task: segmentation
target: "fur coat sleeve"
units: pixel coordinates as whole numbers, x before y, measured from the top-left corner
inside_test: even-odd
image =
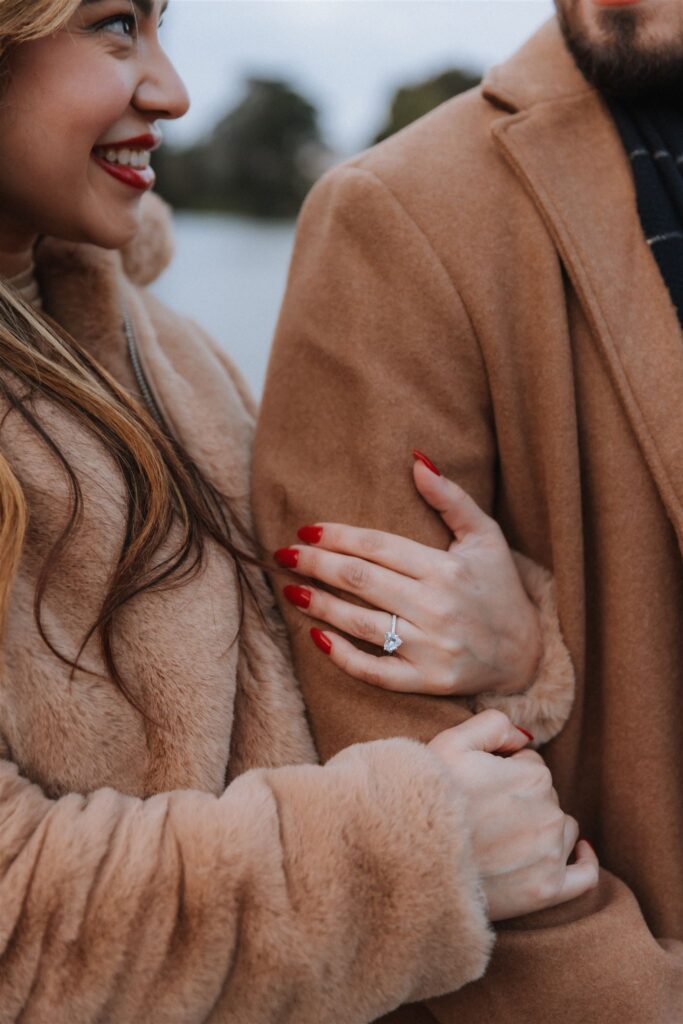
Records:
[[[221,797],[187,790],[161,794],[144,801],[108,789],[50,800],[6,761],[0,763],[0,1022],[23,1020],[56,1024],[126,1024],[143,1020],[179,1024],[214,1022],[298,1024],[363,1024],[400,1003],[457,988],[483,974],[492,942],[470,857],[463,809],[446,775],[426,749],[407,739],[351,747],[323,768],[311,765],[247,772],[232,783]]]

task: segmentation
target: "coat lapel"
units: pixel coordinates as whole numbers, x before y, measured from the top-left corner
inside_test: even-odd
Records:
[[[555,25],[550,25],[530,45],[524,62],[514,58],[508,67],[498,68],[485,87],[485,96],[509,111],[493,127],[494,138],[536,205],[554,239],[608,369],[683,549],[683,339],[676,311],[639,223],[631,170],[620,139],[600,96],[587,86],[568,55]],[[543,73],[553,77],[550,98],[543,90]],[[533,81],[525,95],[521,82]],[[534,43],[539,53],[534,62]]]

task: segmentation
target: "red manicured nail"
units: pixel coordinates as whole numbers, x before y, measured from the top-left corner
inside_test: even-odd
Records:
[[[438,476],[442,475],[438,469],[426,455],[417,450],[413,450],[412,454],[415,459],[420,461],[431,471]]]
[[[313,641],[322,652],[329,655],[332,649],[332,641],[319,629],[315,627],[310,630],[310,634]]]
[[[323,532],[323,526],[311,525],[313,526],[302,526],[297,532],[297,536],[304,542],[310,544],[318,544],[322,538]]]
[[[535,740],[533,734],[527,730],[515,724],[515,728],[516,728],[527,737],[531,741]]]
[[[298,563],[299,555],[299,550],[292,548],[282,548],[275,552],[274,555],[275,560],[284,568],[296,568]]]
[[[295,585],[286,585],[283,590],[283,594],[288,601],[299,608],[308,609],[311,602],[312,592],[307,588]]]

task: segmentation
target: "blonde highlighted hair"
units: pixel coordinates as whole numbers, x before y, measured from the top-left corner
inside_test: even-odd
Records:
[[[177,586],[190,578],[200,569],[207,537],[212,538],[235,559],[242,594],[253,592],[245,564],[257,561],[233,545],[231,520],[244,535],[243,526],[229,508],[228,500],[205,478],[164,422],[159,424],[72,338],[37,312],[8,283],[0,278],[0,403],[22,417],[66,472],[72,496],[69,518],[45,562],[36,588],[34,611],[40,634],[49,648],[75,671],[84,648],[93,634],[99,636],[103,660],[110,677],[134,706],[144,713],[138,697],[134,697],[119,673],[113,645],[113,624],[120,607],[143,591]],[[76,527],[82,511],[82,495],[77,472],[41,422],[31,400],[37,393],[83,424],[106,446],[125,482],[128,498],[125,537],[102,608],[76,653],[56,650],[42,623],[41,608],[48,576]],[[0,636],[25,539],[28,511],[21,485],[0,447]],[[0,63],[11,47],[58,30],[80,4],[79,0],[0,0]],[[161,561],[155,557],[176,522],[182,527],[175,551]]]
[[[81,0],[3,0],[0,4],[0,59],[11,46],[40,38],[51,34],[63,26],[80,5]]]

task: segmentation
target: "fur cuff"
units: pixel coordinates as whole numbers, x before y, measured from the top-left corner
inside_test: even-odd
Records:
[[[352,852],[345,870],[340,862],[334,872],[339,879],[346,875],[358,907],[343,905],[334,913],[339,921],[353,922],[352,931],[340,936],[347,949],[337,957],[339,964],[352,946],[363,950],[364,970],[375,993],[384,992],[386,998],[380,1010],[454,991],[484,975],[495,940],[472,851],[468,818],[468,802],[460,791],[450,770],[426,747],[413,740],[399,738],[354,745],[340,752],[323,768],[331,787],[315,817],[315,831],[311,839],[311,860],[322,857],[321,835],[333,836],[340,830]],[[345,984],[359,995],[363,995],[359,980],[350,974]],[[376,1019],[369,1014],[361,1019]]]
[[[528,729],[535,737],[533,746],[537,747],[555,737],[565,725],[572,707],[575,689],[575,675],[569,652],[563,640],[557,610],[554,580],[547,570],[519,553],[512,552],[525,589],[540,612],[543,647],[543,651],[536,677],[527,690],[519,694],[501,695],[494,692],[480,694],[470,700],[471,708],[476,712],[495,707],[507,714],[514,723]]]

